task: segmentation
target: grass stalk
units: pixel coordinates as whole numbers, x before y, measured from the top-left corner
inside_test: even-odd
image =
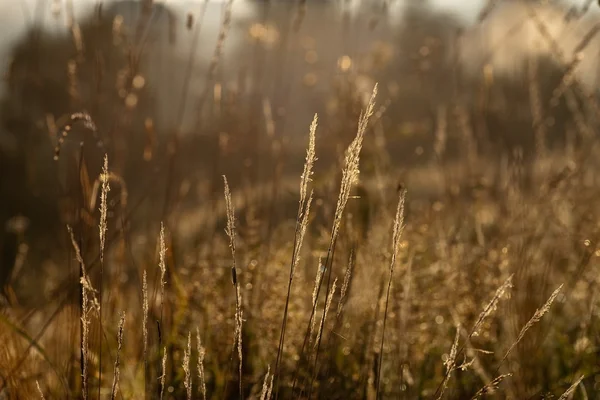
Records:
[[[391,289],[394,269],[395,267],[397,255],[400,247],[400,241],[404,228],[404,207],[406,195],[406,189],[402,189],[400,193],[393,225],[392,246],[392,253],[389,270],[389,277],[387,287],[382,334],[380,347],[378,371],[376,379],[376,399],[380,397],[381,371],[383,360],[383,355],[385,336],[385,332],[388,312],[389,300]]]

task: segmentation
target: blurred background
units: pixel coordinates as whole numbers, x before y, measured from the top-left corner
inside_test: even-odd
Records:
[[[159,220],[169,220],[183,240],[197,240],[206,221],[198,215],[213,214],[221,192],[220,176],[225,173],[246,203],[257,202],[269,210],[269,220],[286,219],[286,197],[293,206],[297,180],[304,158],[307,130],[314,113],[319,113],[318,170],[322,183],[330,182],[356,129],[357,118],[377,81],[379,85],[377,121],[366,140],[362,159],[363,183],[379,192],[402,181],[410,185],[415,198],[442,195],[448,190],[437,173],[439,167],[472,185],[490,179],[476,163],[507,165],[516,159],[524,165],[541,166],[595,134],[585,123],[597,124],[598,62],[598,9],[589,1],[371,1],[282,2],[224,1],[25,1],[0,4],[0,53],[5,74],[0,86],[1,115],[0,136],[0,190],[3,201],[0,217],[3,226],[26,226],[31,240],[41,239],[31,257],[47,260],[57,247],[55,232],[80,219],[81,206],[87,204],[91,230],[94,211],[92,191],[105,153],[127,196],[113,199],[125,209],[135,202],[140,204],[127,221],[134,231],[143,232]],[[2,276],[15,276],[11,263],[18,253],[13,233],[4,233]],[[84,112],[94,129],[72,116]]]

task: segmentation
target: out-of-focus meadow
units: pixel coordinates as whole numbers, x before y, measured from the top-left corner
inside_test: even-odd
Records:
[[[42,1],[0,5],[4,77],[0,91],[0,398],[221,399],[538,398],[589,399],[600,390],[599,344],[600,223],[597,132],[600,125],[600,12],[592,0],[543,2],[523,0],[455,1],[222,1],[159,2],[147,1]]]

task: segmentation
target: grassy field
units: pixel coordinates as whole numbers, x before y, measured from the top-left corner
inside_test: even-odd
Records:
[[[180,59],[151,47],[164,31],[152,26],[169,8],[143,1],[133,21],[118,16],[110,6],[85,21],[70,20],[68,7],[59,10],[68,18],[64,38],[33,28],[15,47],[1,108],[0,155],[0,221],[5,225],[0,238],[0,398],[5,399],[401,399],[550,399],[593,399],[600,391],[600,298],[600,205],[597,89],[581,62],[595,56],[597,25],[576,24],[596,5],[586,0],[580,7],[541,6],[531,2],[488,2],[475,25],[464,25],[425,4],[408,8],[401,25],[386,21],[386,10],[360,11],[351,23],[331,22],[350,41],[364,33],[364,42],[343,50],[317,46],[328,34],[319,17],[332,11],[302,0],[287,7],[262,5],[256,22],[248,17],[238,25],[232,2],[226,2],[214,41]],[[545,51],[520,48],[515,70],[491,56],[500,46],[484,46],[487,63],[464,66],[459,59],[461,39],[467,46],[490,22],[518,36],[501,39],[513,44],[522,32],[504,20],[516,10]],[[197,2],[184,20],[175,20],[195,46],[207,3]],[[248,51],[241,45],[227,53],[228,34],[246,29]],[[557,36],[554,15],[561,15],[569,35]],[[169,69],[156,72],[153,62],[163,56]],[[303,24],[317,37],[313,48]],[[168,95],[160,88],[177,87]]]

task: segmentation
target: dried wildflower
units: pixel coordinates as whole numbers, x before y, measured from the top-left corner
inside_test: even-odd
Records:
[[[159,258],[160,280],[160,302],[161,322],[162,320],[162,316],[164,301],[165,294],[165,290],[166,260],[166,252],[167,250],[165,242],[165,232],[164,225],[161,221],[161,226],[159,240]]]
[[[41,400],[45,400],[45,397],[38,381],[36,379],[36,386]]]
[[[392,281],[396,260],[400,245],[400,241],[404,228],[404,207],[406,195],[406,189],[402,189],[400,193],[393,225],[392,240],[392,255],[390,263],[389,274],[386,297],[382,335],[380,347],[380,359],[379,361],[376,388],[378,396],[379,395],[381,370],[383,358],[383,349],[385,337],[385,332],[389,302],[390,293],[391,291]]]
[[[324,324],[329,310],[331,305],[332,299],[335,293],[336,289],[337,281],[337,277],[334,281],[329,294],[325,308],[323,312],[323,316],[321,320],[320,325],[318,332],[318,334],[315,340],[315,349],[317,346],[321,339],[322,333],[324,329]]]
[[[89,337],[91,320],[90,316],[93,312],[98,313],[100,310],[100,304],[94,295],[95,291],[87,274],[85,266],[80,249],[76,241],[71,226],[66,226],[70,235],[71,242],[75,252],[76,258],[80,265],[81,271],[81,276],[80,280],[81,288],[81,320],[82,332],[81,343],[82,365],[82,398],[85,400],[88,398],[88,392],[89,386],[88,382],[89,350]]]
[[[143,333],[143,348],[144,358],[145,376],[148,369],[148,323],[149,305],[148,292],[147,277],[147,273],[144,269],[143,274],[142,288],[143,300],[142,308],[143,307],[142,325]]]
[[[314,162],[316,161],[316,131],[318,124],[318,115],[315,114],[309,130],[309,140],[303,172],[301,176],[300,193],[300,201],[299,199],[300,209],[304,209],[306,204],[306,199],[308,192],[308,186],[312,179]]]
[[[95,138],[96,136],[96,126],[93,121],[90,115],[84,112],[70,114],[68,122],[64,125],[62,129],[56,146],[54,150],[54,160],[58,161],[60,156],[61,148],[64,142],[68,137],[69,134],[72,130],[74,124],[79,121],[83,122],[84,126],[85,127],[93,132]],[[76,65],[75,63],[72,64]]]
[[[506,291],[512,288],[512,279],[515,274],[511,274],[506,280],[496,291],[493,297],[484,309],[480,314],[478,318],[473,327],[472,332],[469,337],[476,336],[479,334],[479,330],[481,327],[485,319],[493,313],[496,308],[499,301],[502,297]]]
[[[561,284],[551,295],[544,305],[539,309],[538,308],[532,317],[521,330],[516,340],[510,347],[502,359],[500,364],[505,360],[514,348],[522,339],[527,331],[545,315],[549,310],[552,304],[558,295],[564,284]]]
[[[166,345],[163,349],[163,354],[162,361],[161,366],[162,364],[162,373],[160,377],[160,399],[162,400],[164,395],[164,391],[166,378],[166,368],[167,356]]]
[[[197,349],[198,355],[197,366],[198,372],[198,376],[200,380],[200,387],[202,395],[204,400],[206,400],[206,388],[205,379],[204,364],[204,360],[206,352],[205,348],[202,346],[200,334],[198,327],[196,330]]]
[[[88,206],[90,211],[94,209],[96,205],[96,201],[98,193],[100,186],[104,184],[108,176],[108,182],[112,182],[119,185],[120,193],[120,206],[123,210],[127,207],[128,197],[128,193],[127,186],[124,179],[120,176],[109,170],[107,174],[103,171],[95,181],[92,187],[91,193],[89,197],[89,204]]]
[[[460,325],[457,325],[455,338],[449,355],[447,359],[445,360],[444,364],[447,371],[441,386],[441,390],[439,390],[439,394],[437,400],[441,399],[446,389],[453,370],[455,370],[456,364],[456,360],[458,349],[458,344],[460,332]]]
[[[484,395],[490,393],[492,393],[505,378],[512,376],[512,374],[508,373],[509,374],[504,374],[497,377],[483,387],[473,396],[471,400],[475,400],[478,399]]]
[[[274,375],[272,374],[270,378],[269,386],[267,392],[265,399],[268,400],[270,400],[272,396],[273,385],[274,381]]]
[[[344,279],[341,289],[340,297],[336,314],[336,318],[339,318],[343,309],[344,303],[345,298],[348,290],[355,258],[354,255],[354,250],[352,250],[348,264],[345,272]]]
[[[122,312],[121,315],[118,327],[118,333],[117,338],[118,344],[115,363],[114,368],[114,373],[112,386],[111,391],[111,397],[110,395],[111,400],[115,400],[118,390],[120,375],[120,354],[122,349],[123,341],[123,332],[125,320],[125,312]]]
[[[188,333],[187,347],[184,351],[183,362],[183,368],[185,375],[184,382],[184,386],[186,390],[188,400],[191,400],[192,396],[192,383],[190,366],[191,348],[191,333]]]
[[[242,365],[243,360],[242,343],[242,329],[243,319],[242,302],[240,286],[237,277],[236,263],[235,218],[231,195],[226,176],[223,176],[224,184],[224,192],[227,218],[226,233],[229,238],[232,257],[232,268],[231,266],[233,286],[235,286],[236,302],[235,326],[234,339],[234,348],[237,344],[239,363],[239,387],[240,397],[242,394]]]
[[[344,163],[345,165],[342,171],[342,178],[340,191],[334,215],[334,222],[332,231],[331,242],[334,243],[337,238],[342,220],[342,216],[344,211],[352,189],[358,180],[360,171],[359,166],[360,154],[364,137],[369,119],[373,113],[378,87],[376,83],[374,87],[372,94],[365,111],[361,113],[359,120],[357,134],[355,138],[347,149]]]
[[[322,264],[322,260],[323,259],[319,258],[317,272],[315,278],[315,282],[312,294],[312,304],[313,310],[316,309],[317,297],[318,293],[318,289],[320,286],[323,274],[325,270],[325,266]],[[316,321],[316,318],[313,318],[311,322],[310,333],[310,337],[312,337]]]
[[[235,227],[235,217],[232,202],[231,192],[228,184],[226,176],[223,176],[224,184],[224,192],[226,208],[227,219],[227,223],[225,231],[230,241],[229,245],[233,256],[233,266],[235,269],[235,249],[236,251],[235,242],[235,234],[236,236]]]
[[[260,398],[260,400],[267,400],[267,395],[269,387],[269,386],[268,382],[270,374],[270,366],[268,366],[268,369],[264,379],[261,393]]]
[[[109,180],[108,163],[108,159],[107,155],[104,155],[103,170],[101,177],[102,185],[101,195],[100,212],[101,214],[99,227],[100,249],[100,254],[101,262],[104,263],[104,251],[106,238],[107,226],[107,216],[108,212],[107,197],[108,193],[110,190]]]
[[[583,374],[582,376],[575,381],[560,397],[559,400],[566,400],[570,398],[570,397],[585,377]]]

